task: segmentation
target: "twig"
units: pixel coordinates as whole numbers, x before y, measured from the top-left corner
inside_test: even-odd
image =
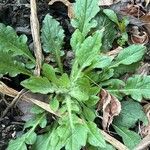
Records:
[[[107,132],[102,131],[101,132],[103,135],[106,141],[115,147],[116,149],[121,150],[129,150],[127,147],[113,137],[106,133]]]
[[[40,76],[40,73],[42,61],[42,51],[40,39],[39,23],[37,15],[37,13],[36,0],[30,0],[31,14],[30,18],[31,28],[32,35],[34,44],[34,51],[36,59],[36,65],[35,74],[38,76]]]
[[[4,111],[1,117],[1,118],[6,117],[4,116],[8,113],[9,109],[11,109],[15,104],[21,97],[24,91],[25,90],[22,90],[19,92],[18,93],[14,99],[12,101],[7,107]]]
[[[53,110],[50,109],[49,104],[43,102],[27,96],[28,95],[23,94],[20,98],[25,101],[30,102],[31,102],[45,110],[50,113],[55,115],[56,116],[61,117],[58,113],[53,111]],[[2,82],[0,80],[0,93],[2,93],[11,97],[16,97],[19,93],[19,92],[9,87]]]

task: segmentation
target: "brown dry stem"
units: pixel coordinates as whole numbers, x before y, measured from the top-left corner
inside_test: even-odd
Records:
[[[33,39],[34,47],[34,51],[36,59],[36,64],[35,75],[40,76],[40,73],[42,61],[42,51],[40,39],[39,23],[37,15],[37,13],[36,0],[30,0],[31,13],[30,17],[31,29]]]

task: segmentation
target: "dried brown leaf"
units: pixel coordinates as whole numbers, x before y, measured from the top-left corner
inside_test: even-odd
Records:
[[[121,104],[117,98],[107,92],[106,90],[102,89],[100,95],[100,107],[102,108],[103,114],[103,118],[102,125],[104,130],[108,129],[106,130],[108,130],[110,125],[112,122],[114,117],[119,115],[121,110]]]
[[[140,19],[144,24],[145,28],[146,28],[150,38],[150,12],[144,15],[145,16],[140,17]]]
[[[117,3],[122,0],[100,0],[99,2],[99,6],[109,6],[115,3]]]
[[[147,75],[149,74],[150,67],[150,64],[148,63],[143,63],[137,70],[137,74],[144,75],[142,76]]]
[[[51,0],[49,3],[49,5],[52,5],[56,2],[62,2],[66,7],[67,5],[68,11],[68,16],[70,19],[74,18],[73,6],[72,2],[71,4],[68,0]]]
[[[118,47],[115,49],[108,52],[107,51],[107,55],[113,58],[115,58],[120,52],[123,48],[119,46],[120,47]]]
[[[147,33],[144,31],[139,30],[139,27],[137,26],[133,26],[130,31],[130,35],[131,33],[129,43],[132,44],[144,44],[144,45],[148,43],[149,42],[149,38]]]

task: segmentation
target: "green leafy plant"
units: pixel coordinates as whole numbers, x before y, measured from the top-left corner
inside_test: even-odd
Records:
[[[97,104],[100,101],[99,94],[102,88],[104,88],[114,96],[121,100],[127,95],[136,101],[140,102],[144,98],[150,98],[150,76],[135,75],[127,79],[127,81],[123,81],[115,77],[115,71],[122,67],[130,68],[134,63],[141,61],[147,49],[142,45],[132,45],[120,51],[117,57],[113,58],[101,52],[102,43],[104,32],[108,32],[104,28],[91,32],[97,26],[97,22],[95,18],[96,14],[99,12],[99,8],[97,4],[97,0],[76,0],[74,7],[75,17],[70,21],[75,30],[71,36],[70,43],[75,56],[72,62],[71,70],[69,73],[64,71],[61,57],[62,55],[64,32],[58,21],[49,15],[46,15],[41,32],[41,38],[43,46],[43,50],[47,53],[53,55],[56,63],[55,67],[44,62],[43,61],[41,77],[34,76],[33,69],[28,68],[28,64],[32,64],[35,65],[35,60],[27,46],[27,38],[23,35],[19,37],[11,27],[0,24],[0,74],[5,75],[15,76],[21,73],[29,76],[29,78],[21,82],[21,85],[25,88],[35,93],[47,94],[50,98],[49,103],[50,108],[59,115],[51,123],[47,122],[47,118],[51,116],[44,110],[40,108],[34,108],[35,118],[30,121],[26,122],[24,129],[25,134],[15,140],[11,140],[7,149],[10,150],[26,150],[28,146],[36,150],[59,150],[64,147],[67,150],[79,150],[86,145],[90,149],[114,149],[112,146],[107,144],[102,136],[101,131],[94,122],[95,119],[98,115],[96,110]],[[129,128],[134,126],[138,119],[139,120],[146,122],[142,117],[143,113],[137,102],[132,102],[134,106],[138,106],[136,111],[140,110],[141,115],[136,118],[126,118],[125,114],[126,109],[123,109],[120,116],[116,117],[113,126],[117,133],[123,137],[124,144],[126,144],[129,148],[133,148],[140,140],[140,136],[133,132],[129,132]],[[40,127],[44,129],[44,134],[38,135],[36,129]],[[128,140],[135,137],[136,140],[133,144],[129,145]],[[129,126],[123,126],[122,125],[121,119],[123,119],[125,125]],[[123,104],[123,108],[131,105]],[[115,17],[114,20],[117,21]]]
[[[118,40],[118,44],[122,46],[125,45],[125,44],[128,40],[128,35],[126,29],[126,28],[129,23],[129,22],[127,18],[123,18],[120,22],[116,14],[113,10],[109,9],[104,9],[103,11],[106,16],[113,22],[116,24],[119,29],[121,33],[120,38]]]

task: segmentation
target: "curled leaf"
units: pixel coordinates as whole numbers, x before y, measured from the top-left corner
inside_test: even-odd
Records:
[[[121,104],[117,98],[107,92],[106,90],[102,89],[100,95],[101,100],[100,103],[100,107],[102,107],[103,114],[103,118],[102,125],[104,130],[108,129],[113,120],[114,117],[119,115],[121,111]]]

